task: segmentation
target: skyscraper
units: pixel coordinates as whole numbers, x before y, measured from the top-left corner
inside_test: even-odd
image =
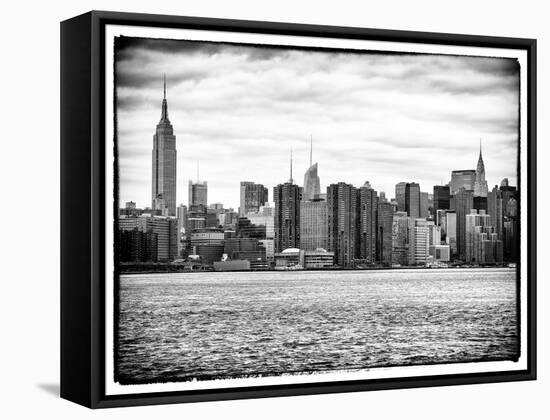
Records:
[[[392,231],[392,264],[397,265],[408,265],[409,230],[409,224],[411,219],[408,217],[406,212],[396,212],[393,214]]]
[[[491,220],[490,215],[486,214],[484,210],[478,212],[476,209],[472,209],[469,214],[466,215],[465,230],[466,235],[465,236],[466,240],[465,245],[465,261],[469,262],[482,263],[486,262],[482,256],[482,241],[487,239],[487,235],[494,233],[491,224]]]
[[[357,189],[351,185],[341,182],[337,184],[332,184],[327,187],[327,209],[328,231],[328,250],[335,253],[335,262],[341,267],[348,267],[352,265],[356,255],[357,217]]]
[[[198,180],[194,182],[190,180],[189,183],[189,191],[188,195],[189,201],[189,207],[194,206],[203,206],[206,213],[207,201],[207,181],[202,182]]]
[[[485,178],[485,171],[484,164],[482,156],[481,143],[480,139],[480,148],[478,161],[475,175],[474,188],[474,197],[487,197],[488,189],[487,182]]]
[[[449,184],[450,188],[450,194],[454,195],[458,192],[461,187],[467,190],[474,190],[475,179],[476,175],[476,170],[453,170],[451,176],[451,180]]]
[[[453,210],[448,210],[445,213],[446,222],[445,220],[445,230],[446,230],[445,234],[446,244],[448,244],[450,248],[451,257],[452,256],[456,255],[458,251],[457,246],[457,231],[456,212]]]
[[[368,181],[358,190],[359,222],[358,220],[359,234],[357,239],[359,252],[356,254],[359,258],[370,264],[376,263],[376,247],[377,215],[378,201],[377,192],[373,189]]]
[[[488,192],[487,201],[487,213],[491,216],[491,220],[499,239],[502,239],[503,229],[503,201],[501,192],[496,185],[492,190]]]
[[[393,208],[390,202],[379,200],[377,214],[377,231],[376,235],[377,239],[376,254],[377,254],[376,259],[378,263],[388,266],[392,264],[392,238],[393,216]]]
[[[273,190],[274,203],[275,251],[279,253],[288,248],[300,248],[300,203],[304,189],[294,184],[293,173],[292,148],[290,154],[290,177],[287,183],[276,185]]]
[[[176,138],[173,132],[173,127],[168,118],[168,113],[166,95],[166,76],[164,79],[164,97],[162,103],[161,119],[156,128],[156,132],[153,138],[152,163],[152,208],[170,216],[176,216],[176,168],[177,164],[176,151]]]
[[[450,187],[447,185],[441,186],[443,185],[437,185],[433,187],[433,207],[434,215],[437,215],[438,210],[446,210],[450,209]],[[436,222],[440,222],[437,219]]]
[[[420,184],[414,183],[407,183],[405,190],[405,210],[410,218],[416,219],[420,217]]]
[[[401,212],[405,212],[406,210],[406,196],[405,198],[407,182],[399,182],[395,187],[395,197],[397,204],[397,211]]]
[[[258,212],[262,206],[264,206],[268,201],[268,189],[261,184],[257,184],[253,182],[242,181],[240,184],[240,200],[239,215],[242,216],[252,212]]]
[[[327,205],[326,201],[317,199],[308,201],[302,200],[300,204],[300,249],[307,251],[314,251],[319,248],[327,249]]]
[[[418,219],[414,220],[410,220],[409,229],[409,257],[408,261],[409,265],[424,265],[428,262],[430,246],[430,228],[427,221]]]
[[[281,252],[288,248],[300,248],[300,204],[302,189],[290,181],[283,184],[280,184],[274,187],[273,192],[275,211],[274,210],[275,244],[275,252]]]
[[[180,204],[177,208],[177,247],[178,251],[177,252],[178,257],[182,256],[182,252],[184,247],[184,243],[182,240],[183,235],[185,232],[187,225],[187,206]]]
[[[456,224],[457,244],[458,257],[464,261],[466,257],[466,217],[473,208],[473,191],[460,188],[458,192],[455,195]]]
[[[320,193],[320,179],[318,175],[318,163],[313,164],[312,159],[312,141],[311,139],[310,150],[310,160],[309,167],[305,173],[304,178],[304,185],[303,200],[312,200],[319,197]]]

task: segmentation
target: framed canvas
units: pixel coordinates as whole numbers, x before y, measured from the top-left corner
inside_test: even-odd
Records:
[[[92,408],[529,380],[536,379],[536,40],[525,39],[95,11],[61,22],[61,397]]]

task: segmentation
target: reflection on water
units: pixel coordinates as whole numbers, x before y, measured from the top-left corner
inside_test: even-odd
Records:
[[[121,278],[118,365],[117,380],[123,384],[180,381],[263,375],[277,375],[294,372],[325,372],[333,370],[351,370],[382,366],[496,360],[515,360],[518,356],[515,271],[505,269],[449,270],[413,270],[318,272],[209,273],[126,275]]]

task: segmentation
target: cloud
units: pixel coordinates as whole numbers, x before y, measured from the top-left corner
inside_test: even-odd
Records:
[[[169,115],[177,138],[178,160],[178,202],[187,202],[187,181],[196,178],[196,161],[200,159],[201,177],[208,180],[210,201],[238,207],[239,182],[246,179],[262,183],[270,188],[289,179],[289,149],[294,148],[294,179],[301,181],[309,160],[309,137],[314,139],[314,160],[318,162],[322,186],[341,181],[362,185],[366,179],[392,197],[395,183],[405,180],[418,181],[423,191],[431,192],[435,183],[448,182],[452,169],[475,168],[481,137],[489,185],[496,184],[505,176],[515,183],[517,154],[519,71],[518,62],[512,59],[422,54],[396,54],[262,46],[193,41],[144,39],[123,37],[116,40],[116,100],[121,181],[120,186],[121,202],[132,200],[143,206],[149,206],[152,138],[160,116],[163,74],[167,74]]]

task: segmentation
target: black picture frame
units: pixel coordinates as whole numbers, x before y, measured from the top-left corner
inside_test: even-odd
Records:
[[[536,379],[536,39],[527,39],[418,32],[267,22],[95,11],[61,22],[61,294],[61,397],[91,408],[96,408],[315,394],[530,380]],[[527,302],[527,369],[519,371],[453,374],[397,378],[262,386],[196,391],[160,392],[111,396],[105,395],[105,246],[105,181],[105,76],[105,27],[108,23],[152,27],[198,29],[202,30],[335,38],[514,49],[527,51],[528,65],[527,96],[528,105],[527,132],[528,221],[526,298]]]

